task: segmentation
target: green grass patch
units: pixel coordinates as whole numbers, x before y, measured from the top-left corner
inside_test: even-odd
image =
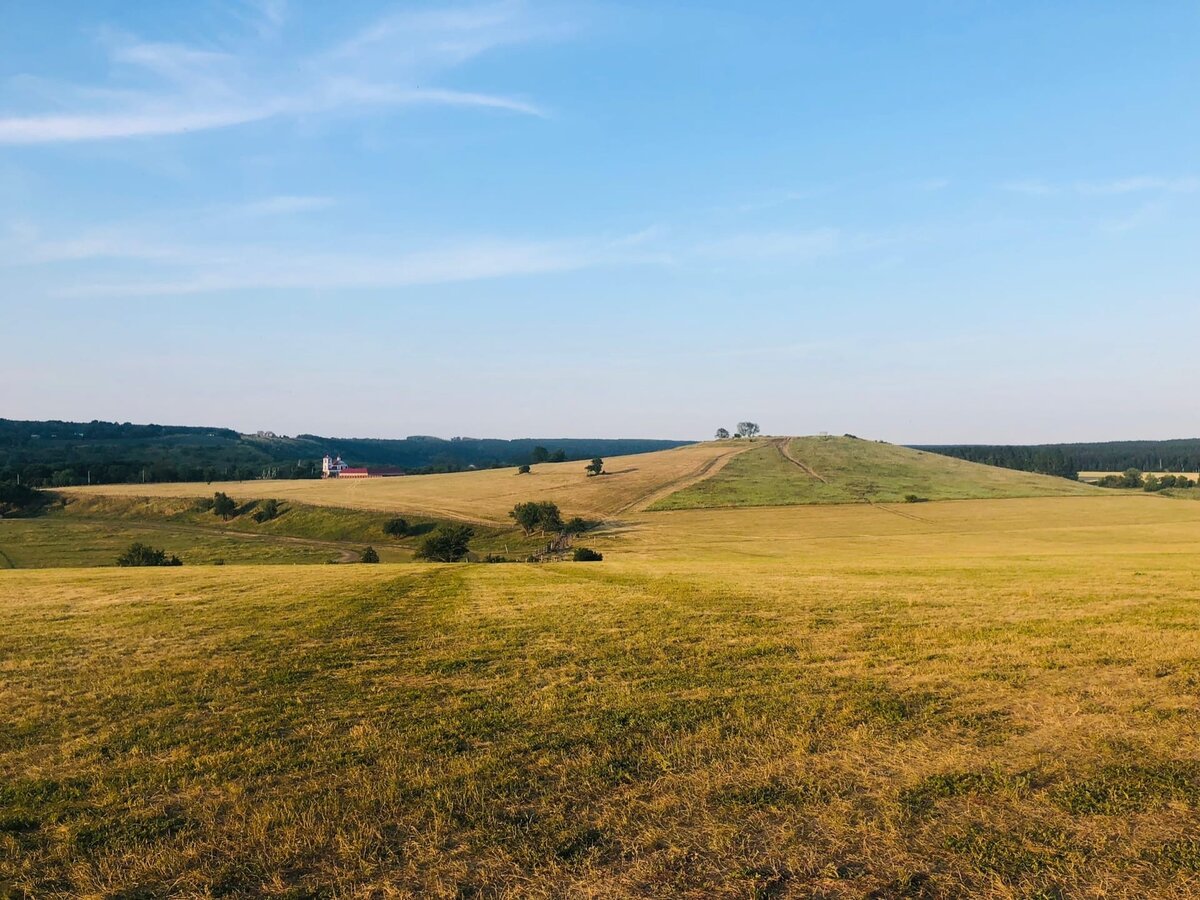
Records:
[[[922,500],[984,499],[1095,494],[1101,489],[1065,479],[988,466],[885,443],[838,437],[808,437],[762,441],[760,445],[735,457],[715,475],[664,498],[651,508],[660,510],[744,506],[777,506],[855,502],[906,503],[905,513],[920,517],[920,507],[905,498],[916,497]],[[791,456],[804,465],[797,465],[781,451],[781,442]]]

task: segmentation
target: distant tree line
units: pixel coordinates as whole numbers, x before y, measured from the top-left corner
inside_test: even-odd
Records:
[[[343,439],[306,434],[295,437],[272,437],[267,434],[244,435],[230,429],[101,422],[24,421],[0,419],[0,480],[19,482],[30,487],[62,487],[81,484],[198,481],[242,481],[266,478],[320,478],[320,458],[327,452],[336,452],[358,465],[399,467],[414,475],[576,460],[665,449],[685,443],[678,441],[623,439],[560,439],[550,442],[527,439],[511,440],[414,436],[401,440]]]
[[[1132,468],[1141,471],[1178,472],[1200,472],[1200,439],[1175,439],[1160,441],[1129,441],[1035,445],[913,445],[917,449],[977,462],[1009,468],[1074,478],[1082,471],[1122,472]]]

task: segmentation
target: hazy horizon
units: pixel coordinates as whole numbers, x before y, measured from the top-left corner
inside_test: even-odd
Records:
[[[605,2],[364,3],[338,9],[294,0],[210,0],[197,4],[14,5],[0,39],[0,307],[10,338],[0,362],[4,418],[151,422],[349,436],[644,436],[696,441],[748,418],[775,434],[849,433],[906,444],[1131,440],[1197,434],[1190,389],[1199,375],[1196,246],[1200,246],[1200,122],[1193,116],[1200,10],[1193,3],[918,4],[659,3],[648,9]]]

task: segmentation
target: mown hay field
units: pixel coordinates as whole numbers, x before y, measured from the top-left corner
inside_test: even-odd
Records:
[[[1156,496],[1104,495],[1096,497],[635,513],[597,539],[606,561],[595,564],[306,566],[0,572],[0,884],[19,896],[84,896],[957,897],[1194,896],[1200,889],[1200,507]]]
[[[142,497],[197,497],[223,491],[236,498],[269,497],[312,505],[421,514],[441,518],[456,518],[487,524],[508,524],[507,514],[515,504],[533,497],[558,503],[566,514],[588,517],[607,517],[644,504],[691,481],[714,473],[726,460],[744,448],[731,442],[708,442],[657,452],[605,459],[605,476],[587,477],[582,461],[533,465],[531,473],[519,476],[514,468],[389,478],[263,481],[201,484],[185,483],[106,485],[62,489],[64,494],[79,496],[96,495]]]

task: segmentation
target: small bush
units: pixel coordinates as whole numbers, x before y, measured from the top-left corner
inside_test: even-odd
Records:
[[[379,563],[380,561],[378,554],[373,547],[369,546],[362,551],[360,562],[365,563]]]
[[[581,534],[589,530],[594,527],[594,523],[588,521],[578,516],[576,516],[567,521],[562,529],[565,533],[573,535]]]
[[[574,550],[572,557],[573,561],[581,562],[584,561],[603,561],[603,556],[600,552],[584,547],[579,547]]]
[[[517,470],[517,474],[530,474],[531,469],[530,465],[524,464],[519,466]]]
[[[409,534],[410,528],[409,524],[406,519],[399,517],[389,519],[384,525],[383,530],[385,534],[396,537],[403,537]]]
[[[490,553],[483,557],[482,562],[494,564],[501,563],[510,563],[515,561],[503,555]]]
[[[140,542],[135,542],[116,559],[116,566],[124,567],[180,566],[183,562],[175,555],[168,557],[165,550],[153,548]]]
[[[927,498],[924,498],[914,494],[907,494],[904,498],[904,502],[909,503],[916,503],[927,502]]]
[[[255,512],[253,517],[256,522],[261,523],[277,518],[281,511],[279,503],[276,499],[269,499],[264,501]]]

